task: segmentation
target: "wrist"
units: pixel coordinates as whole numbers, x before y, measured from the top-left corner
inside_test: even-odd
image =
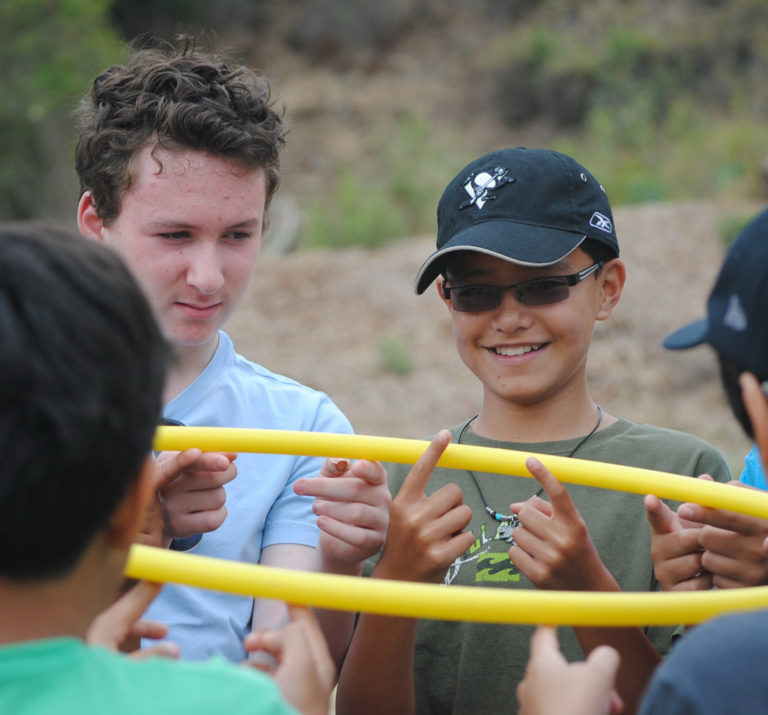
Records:
[[[360,576],[362,573],[363,563],[359,561],[355,561],[351,563],[331,557],[320,547],[318,547],[318,563],[320,572],[339,575]]]

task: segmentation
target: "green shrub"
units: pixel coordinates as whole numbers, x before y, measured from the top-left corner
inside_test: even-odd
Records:
[[[378,340],[377,345],[377,349],[379,357],[379,364],[382,370],[389,373],[401,376],[409,374],[413,371],[414,367],[411,347],[405,340],[393,335],[385,335]]]

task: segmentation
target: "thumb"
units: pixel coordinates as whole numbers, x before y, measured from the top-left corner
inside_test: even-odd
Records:
[[[587,662],[595,667],[602,675],[607,680],[613,683],[619,668],[620,662],[620,657],[618,651],[612,647],[606,645],[602,645],[594,649],[587,657]]]
[[[323,462],[321,469],[318,475],[320,477],[338,477],[344,475],[348,470],[350,466],[350,460],[343,458],[326,458]]]

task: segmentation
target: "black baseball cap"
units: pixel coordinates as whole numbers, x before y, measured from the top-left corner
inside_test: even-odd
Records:
[[[446,257],[457,251],[476,251],[522,265],[541,267],[551,265],[561,260],[587,239],[601,243],[618,257],[619,249],[611,208],[605,191],[589,171],[569,156],[552,150],[517,147],[494,151],[470,163],[448,184],[438,204],[437,250],[424,262],[415,279],[415,289],[420,295],[443,270]]]
[[[707,317],[677,330],[662,342],[667,349],[687,349],[707,342],[725,359],[739,370],[752,372],[760,381],[768,380],[768,209],[753,219],[739,235],[728,251],[707,302]]]

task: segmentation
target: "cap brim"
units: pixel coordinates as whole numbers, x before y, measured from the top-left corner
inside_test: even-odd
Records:
[[[690,348],[701,344],[707,341],[709,330],[709,322],[706,318],[702,320],[692,323],[681,328],[667,336],[663,342],[664,347],[671,350],[684,349]]]
[[[456,234],[437,251],[428,257],[418,272],[414,282],[415,293],[421,294],[442,271],[446,256],[456,251],[473,251],[487,254],[514,263],[525,266],[542,267],[554,264],[567,256],[585,240],[587,235],[509,221],[496,220],[473,225]]]

